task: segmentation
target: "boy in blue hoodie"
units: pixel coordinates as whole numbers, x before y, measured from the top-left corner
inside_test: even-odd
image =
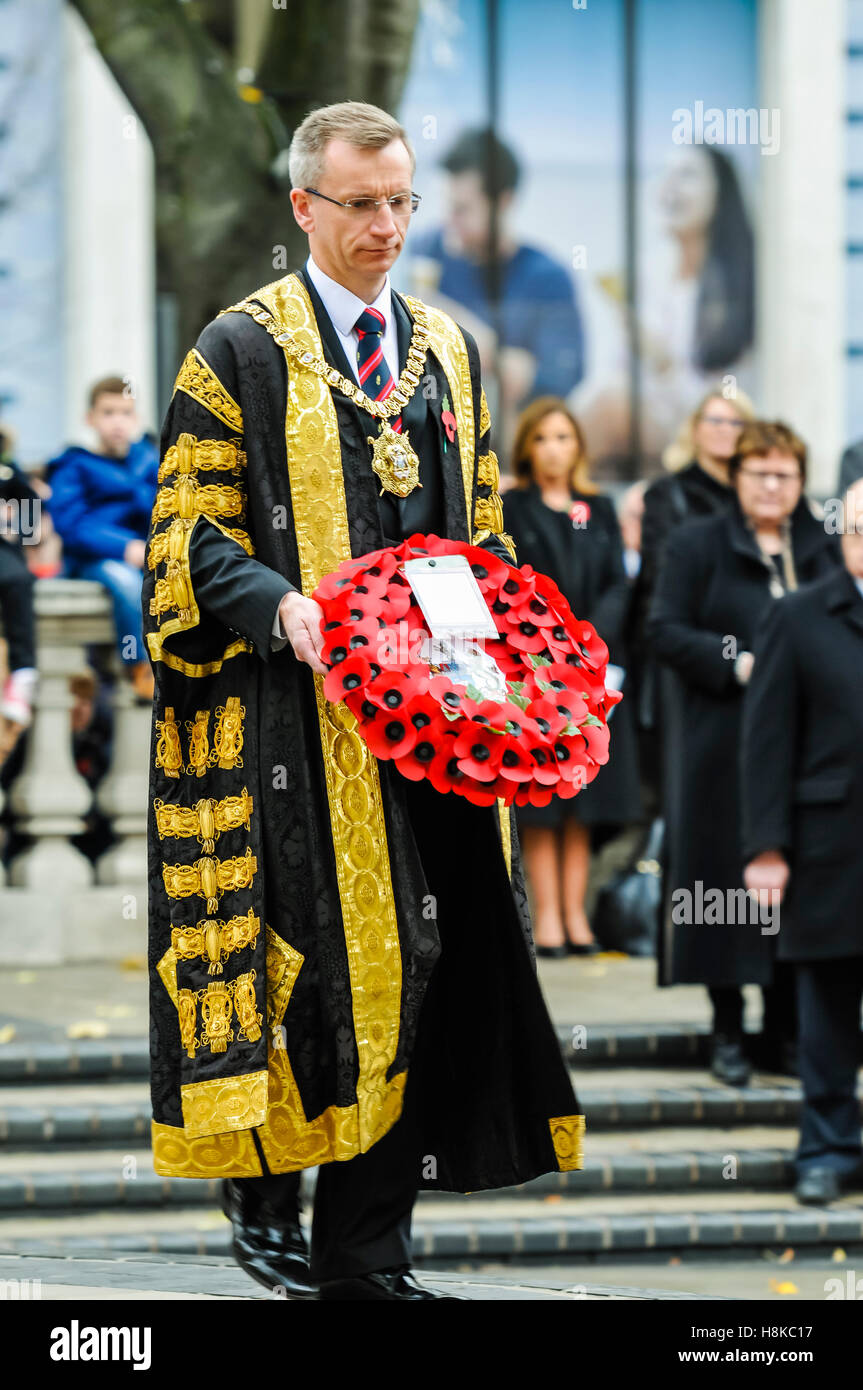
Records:
[[[153,678],[151,665],[143,644],[141,597],[147,535],[157,486],[158,454],[154,439],[141,435],[134,398],[121,377],[111,376],[98,381],[90,391],[87,423],[98,437],[97,451],[74,445],[48,464],[47,475],[52,491],[48,506],[56,529],[63,541],[64,577],[97,580],[109,590],[114,607],[119,653],[139,698],[153,699]]]

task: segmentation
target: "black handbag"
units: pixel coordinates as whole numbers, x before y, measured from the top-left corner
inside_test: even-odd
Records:
[[[636,957],[650,957],[656,954],[661,898],[661,860],[664,838],[664,821],[658,817],[651,824],[639,853],[631,864],[614,875],[600,891],[591,921],[592,929],[603,950],[620,952]]]

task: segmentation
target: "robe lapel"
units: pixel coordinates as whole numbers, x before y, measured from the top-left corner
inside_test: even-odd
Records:
[[[336,390],[333,395],[339,427],[343,472],[348,510],[352,555],[359,555],[382,546],[387,543],[378,502],[379,483],[371,467],[367,437],[376,433],[375,421]],[[351,381],[355,379],[333,324],[313,284],[302,268],[294,272],[307,289],[314,311],[326,360]]]
[[[397,506],[401,534],[410,534],[410,498],[379,498],[380,485],[371,467],[368,436],[377,434],[376,422],[337,391],[333,393],[339,422],[343,467],[351,528],[352,554],[357,555],[387,543],[380,504]],[[424,394],[425,376],[402,413],[404,428],[410,436],[413,423],[416,439],[424,425],[427,452],[431,443],[437,455],[426,459],[426,467],[441,467],[446,536],[470,542],[458,431],[453,442],[447,439],[441,417],[443,395],[451,390],[443,367],[430,347],[427,359],[427,374],[433,378],[435,390],[428,400]],[[354,380],[338,335],[312,282],[301,268],[294,272],[306,287],[313,306],[326,360],[350,380]],[[400,372],[406,363],[413,324],[412,314],[401,295],[393,291],[393,309],[396,322]]]
[[[443,395],[450,395],[450,405],[452,409],[450,390],[444,367],[430,345],[427,357],[427,370],[407,407],[403,417],[408,428],[412,420],[425,422],[427,434],[436,454],[435,465],[440,467],[443,486],[445,533],[448,538],[470,542],[471,536],[467,522],[468,501],[472,517],[475,498],[466,499],[461,457],[461,443],[458,430],[453,441],[448,440],[442,420]],[[407,351],[413,320],[409,310],[399,294],[394,293],[394,303],[400,326],[399,340],[402,351],[402,327],[405,333],[402,361],[406,361]],[[434,379],[434,391],[427,399],[424,391],[427,375]]]

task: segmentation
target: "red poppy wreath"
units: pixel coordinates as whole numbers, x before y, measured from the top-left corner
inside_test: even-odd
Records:
[[[330,668],[324,679],[324,696],[333,703],[343,701],[356,718],[365,743],[378,759],[392,760],[400,773],[413,780],[428,779],[439,792],[454,791],[476,804],[547,805],[553,795],[570,798],[591,781],[608,758],[608,713],[621,694],[604,686],[609,651],[590,624],[577,619],[555,583],[526,565],[516,569],[482,548],[434,536],[414,535],[399,544],[346,561],[321,581],[313,596],[323,610],[324,661]],[[417,557],[464,554],[497,626],[498,638],[482,643],[505,678],[508,698],[487,699],[473,684],[458,684],[429,664],[430,633],[402,567],[405,561]]]

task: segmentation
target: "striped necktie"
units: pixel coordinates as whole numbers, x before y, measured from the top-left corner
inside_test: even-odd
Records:
[[[359,338],[357,353],[359,383],[370,398],[383,401],[396,386],[382,349],[382,336],[386,326],[384,316],[376,309],[367,306],[360,314],[354,326]],[[388,422],[394,432],[402,432],[402,419],[399,415]]]

